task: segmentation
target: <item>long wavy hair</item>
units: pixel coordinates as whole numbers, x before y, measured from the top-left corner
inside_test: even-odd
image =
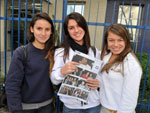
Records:
[[[125,44],[125,49],[120,53],[118,57],[111,62],[106,64],[102,69],[101,72],[105,71],[108,72],[108,71],[114,64],[119,65],[117,64],[123,63],[123,61],[126,56],[129,52],[132,52],[134,54],[132,51],[130,41],[130,36],[128,31],[124,25],[120,24],[113,24],[108,27],[104,36],[104,40],[101,54],[100,59],[103,60],[104,56],[110,53],[111,52],[108,48],[108,40],[107,42],[108,38],[109,32],[113,33],[119,36],[124,40]]]
[[[87,51],[89,48],[90,46],[91,48],[90,39],[89,32],[87,23],[84,17],[80,14],[76,12],[72,12],[74,13],[71,13],[68,15],[66,17],[63,24],[63,40],[61,44],[60,43],[60,47],[63,47],[64,49],[64,57],[63,55],[64,62],[69,55],[70,41],[71,39],[72,41],[72,39],[69,34],[68,29],[68,23],[70,19],[71,19],[75,20],[80,27],[85,31],[85,34],[83,40],[84,38],[84,43],[86,43]]]
[[[44,20],[48,21],[51,25],[51,32],[52,32],[49,39],[46,41],[44,49],[46,50],[44,51],[48,54],[44,57],[47,59],[49,59],[50,63],[49,69],[50,73],[52,72],[52,68],[54,64],[54,57],[55,43],[55,31],[53,23],[51,19],[48,14],[44,12],[42,12],[35,14],[34,17],[33,17],[31,22],[29,28],[30,33],[28,39],[29,42],[34,42],[35,38],[34,35],[35,34],[30,31],[30,27],[31,27],[33,28],[35,24],[36,21],[39,20]]]

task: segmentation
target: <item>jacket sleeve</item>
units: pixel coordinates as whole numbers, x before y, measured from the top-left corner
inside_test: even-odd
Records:
[[[9,109],[11,112],[12,113],[22,113],[21,96],[21,91],[22,83],[24,75],[24,67],[23,63],[24,55],[22,48],[17,48],[11,60],[11,62],[8,73],[6,79],[6,89],[5,87],[6,91],[7,101]]]
[[[120,101],[119,106],[117,113],[134,113],[137,103],[139,91],[140,82],[142,74],[142,69],[138,63],[135,59],[135,58],[128,60],[125,62],[124,69],[124,80],[122,92],[122,97]]]
[[[54,62],[55,62],[52,70],[51,79],[52,83],[56,85],[60,84],[64,79],[66,77],[62,75],[60,71],[61,69],[65,64],[63,58],[63,53],[64,53],[61,47],[59,50],[58,48],[55,52],[54,58]]]

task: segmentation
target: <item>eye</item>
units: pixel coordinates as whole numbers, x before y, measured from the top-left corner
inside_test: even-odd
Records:
[[[125,41],[122,39],[117,40],[120,42]]]
[[[50,31],[51,29],[50,28],[46,28],[46,31]]]
[[[73,30],[75,28],[73,27],[68,27],[69,30]]]
[[[109,39],[108,40],[109,42],[113,42],[115,40]]]
[[[43,29],[41,27],[37,27],[38,31],[39,30]]]

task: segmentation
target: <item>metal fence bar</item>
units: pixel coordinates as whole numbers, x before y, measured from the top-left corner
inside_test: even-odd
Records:
[[[48,4],[47,2],[47,12],[49,15],[49,5],[50,1],[48,0],[47,0]]]
[[[14,17],[14,0],[12,0],[12,13],[11,11],[12,15],[11,26],[11,57],[13,54],[13,41],[14,43],[13,38],[14,40],[13,36],[14,32],[13,33],[14,20],[13,21]]]
[[[150,111],[150,107],[147,108],[147,113],[149,113]],[[150,104],[150,95],[149,97],[149,106]]]
[[[28,0],[26,0],[25,15],[25,27],[24,40],[24,46],[27,42],[27,24],[28,12]]]
[[[136,52],[137,47],[135,47],[136,45],[136,41],[137,43],[136,39],[137,41],[137,35],[136,35],[138,32],[137,33],[138,30],[136,28],[135,38],[134,40],[133,47],[133,51]],[[138,14],[137,25],[139,25],[140,20],[141,8],[141,3],[139,3],[139,9]]]
[[[62,18],[62,23],[64,22],[64,20],[67,14],[67,8],[68,0],[63,0],[63,5]],[[61,40],[63,40],[63,33],[61,33]],[[63,24],[62,24],[62,26],[61,31],[63,31]]]
[[[114,0],[114,4],[113,11],[112,23],[114,23],[115,12],[116,4],[116,0]]]
[[[120,23],[122,23],[122,18],[124,5],[124,0],[122,3],[121,12],[122,10],[121,16]]]
[[[136,25],[124,25],[128,28],[132,28],[141,29],[149,30],[150,28],[150,26]],[[101,26],[108,26],[112,23],[101,23],[97,22],[99,23],[93,22],[87,22],[89,26],[90,25]],[[5,20],[5,19],[9,20],[13,20],[12,19],[12,17],[0,17],[1,20]],[[62,23],[62,20],[55,20],[56,23]],[[20,22],[21,21],[25,21],[26,19],[26,18],[20,18]],[[31,18],[28,18],[27,17],[27,21],[31,21]],[[19,20],[18,18],[14,17],[13,19],[15,20]]]
[[[146,71],[145,75],[144,84],[143,88],[142,93],[140,104],[144,103],[143,102],[145,92],[146,86],[146,82],[148,74],[149,65],[150,61],[150,50],[149,48],[149,53],[147,65],[146,67]],[[140,106],[139,113],[141,113],[141,112],[142,108],[141,110],[142,106],[141,108]]]
[[[132,6],[132,2],[130,3],[129,14],[128,23],[126,24],[131,25],[133,24],[130,22],[131,20],[131,14]]]
[[[54,24],[55,26],[56,18],[56,10],[57,4],[57,0],[55,0],[55,4],[54,15]]]
[[[42,12],[42,4],[43,0],[40,0],[40,12]]]
[[[18,48],[20,45],[20,24],[21,12],[21,0],[19,0],[19,4],[18,5],[19,9],[18,14]]]
[[[4,64],[5,70],[4,68],[5,72],[4,70],[5,76],[6,78],[7,70],[7,0],[5,2],[5,18],[4,16],[5,20],[4,22],[5,24],[5,28],[4,26],[5,33],[5,37],[4,35],[5,39],[4,41],[5,41],[4,45],[5,43],[5,47],[3,48],[5,48],[4,53],[5,51],[4,59],[5,57]]]
[[[1,57],[2,59],[1,55],[0,53],[0,78],[0,80],[2,75],[1,72],[2,74],[1,67],[2,69],[1,63],[2,65]],[[0,21],[0,52],[1,54],[1,19]],[[1,0],[0,1],[0,18],[1,16]],[[0,87],[1,89],[1,85]]]
[[[89,10],[88,19],[88,23],[90,21],[90,17],[91,5],[91,0],[89,0]]]
[[[35,12],[35,0],[33,0],[32,7],[33,5],[32,12],[33,10],[32,14],[34,17]]]
[[[0,21],[0,54],[1,52],[1,19]],[[1,66],[2,68],[1,63],[1,53],[0,56],[0,79],[1,77]],[[0,18],[1,16],[1,0],[0,1]]]
[[[74,0],[74,10],[72,11],[76,12],[75,11],[76,0]]]
[[[85,13],[83,12],[84,8],[83,10],[83,4],[84,4],[83,0],[82,1],[82,3],[81,14]]]
[[[144,29],[144,34],[142,40],[141,54],[142,52],[143,54],[144,43],[146,32],[145,26],[147,25],[149,12],[149,5],[148,3],[147,9],[146,13],[147,11],[146,16],[146,17]],[[142,53],[140,56],[140,61],[142,61]]]

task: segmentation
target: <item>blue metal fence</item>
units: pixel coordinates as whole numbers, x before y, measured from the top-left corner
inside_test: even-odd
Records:
[[[29,5],[29,1],[25,0],[25,3],[20,0],[17,2],[14,0],[0,0],[0,27],[1,25],[0,32],[0,79],[2,82],[2,76],[6,77],[10,61],[8,57],[11,57],[15,48],[15,44],[14,40],[16,40],[14,35],[16,34],[15,32],[14,26],[17,20],[17,46],[20,46],[22,44],[26,44],[27,42],[28,24],[31,20],[31,18],[36,12],[40,12],[43,11],[43,8],[47,8],[46,12],[51,15],[52,11],[50,11],[50,10],[52,3],[54,7],[53,20],[54,24],[62,24],[66,15],[67,15],[67,7],[70,3],[74,5],[74,12],[76,7],[75,6],[79,4],[83,5],[88,2],[89,4],[88,9],[89,11],[87,17],[87,22],[89,26],[94,26],[94,35],[93,37],[94,43],[92,44],[96,46],[96,38],[97,40],[98,27],[104,27],[104,28],[111,24],[111,23],[121,23],[123,22],[124,10],[125,5],[129,5],[129,12],[128,19],[125,20],[129,22],[127,22],[126,27],[130,29],[136,29],[136,31],[134,35],[133,45],[133,49],[134,51],[139,53],[141,63],[143,62],[142,61],[146,60],[146,64],[145,70],[143,76],[143,81],[141,85],[139,100],[137,107],[137,113],[149,113],[150,105],[150,94],[148,91],[150,87],[148,87],[150,84],[150,72],[149,68],[150,56],[150,38],[148,38],[150,34],[150,22],[148,21],[150,17],[149,12],[150,11],[149,6],[150,5],[149,1],[145,0],[141,1],[135,0],[131,0],[126,2],[125,0],[107,0],[106,4],[106,8],[105,21],[103,22],[98,22],[98,18],[100,17],[102,12],[101,11],[100,7],[102,2],[101,0],[94,0],[96,1],[88,0],[75,0],[71,2],[68,0],[62,0],[62,12],[58,13],[58,9],[57,5],[58,5],[60,1],[54,0],[36,0],[38,1],[33,0],[32,3],[30,0],[30,7]],[[133,6],[138,6],[139,8],[138,14],[137,23],[136,25],[132,25],[131,22],[132,10]],[[90,16],[92,12],[91,10],[96,7],[97,7],[97,10],[95,14],[95,21],[91,21],[89,20],[93,17]],[[118,14],[120,5],[122,5],[121,10],[121,14],[120,21],[118,22]],[[60,105],[59,101],[57,101],[57,113],[61,112],[60,111],[59,107]],[[10,36],[8,37],[8,23],[10,24],[11,28],[10,32]],[[7,6],[8,2],[12,2],[11,3],[11,13],[10,10],[8,15],[8,10],[10,6]],[[22,30],[21,25],[22,21],[24,24],[24,32],[22,37]],[[4,23],[4,36],[2,36],[2,23]],[[93,8],[91,4],[94,2],[97,2],[97,6],[94,7]],[[8,39],[9,37],[11,39],[9,44],[11,45],[9,51],[8,44]],[[2,2],[4,2],[5,6],[5,10],[1,10],[3,5]],[[29,9],[33,9],[31,10],[32,14],[30,18],[29,16]],[[57,19],[57,16],[59,15],[61,14],[62,19]],[[15,12],[16,5],[18,9],[16,14],[19,16],[15,16],[16,12]],[[21,16],[21,11],[24,11],[25,16]],[[37,11],[37,8],[36,3],[40,4]],[[26,4],[25,5],[24,9],[22,8],[22,4]],[[47,3],[47,6],[43,5],[44,2]],[[63,37],[62,32],[61,33],[61,39],[63,39]],[[146,53],[147,57],[142,56]],[[4,15],[2,15],[2,11],[4,11]],[[4,42],[2,42],[2,37],[4,40]],[[82,13],[84,9],[82,8]],[[4,43],[4,46],[1,45]],[[23,40],[23,42],[20,41]]]

